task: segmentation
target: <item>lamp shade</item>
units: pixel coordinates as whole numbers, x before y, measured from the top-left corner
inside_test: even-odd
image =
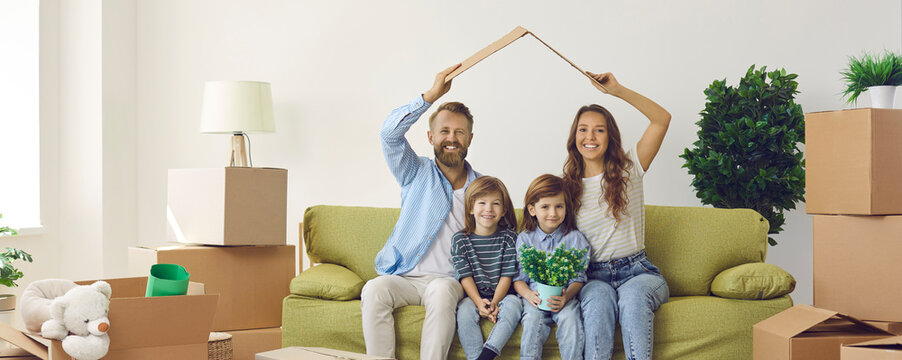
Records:
[[[250,81],[209,81],[205,84],[202,114],[201,133],[267,132],[275,132],[271,91],[269,83]]]

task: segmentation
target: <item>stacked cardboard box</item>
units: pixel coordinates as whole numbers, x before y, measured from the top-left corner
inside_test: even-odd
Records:
[[[192,281],[205,282],[207,293],[220,294],[211,330],[232,334],[233,360],[253,360],[255,353],[281,348],[281,305],[284,298],[289,295],[289,283],[295,275],[296,259],[294,245],[286,245],[287,171],[283,169],[230,167],[215,169],[187,169],[169,170],[167,216],[169,240],[192,245],[152,247],[133,247],[129,249],[129,272],[133,274],[146,274],[153,263],[172,263],[184,266],[191,275]]]
[[[813,254],[814,306],[850,315],[891,333],[898,333],[899,324],[902,320],[902,283],[895,281],[902,268],[897,256],[902,250],[902,148],[902,110],[868,108],[806,114],[806,210],[813,215]],[[865,348],[854,348],[842,352],[865,352]]]

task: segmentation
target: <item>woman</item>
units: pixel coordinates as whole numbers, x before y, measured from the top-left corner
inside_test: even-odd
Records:
[[[626,359],[652,359],[654,311],[669,299],[669,289],[658,269],[646,257],[644,249],[644,228],[645,218],[642,179],[659,150],[669,125],[671,115],[658,104],[620,84],[611,73],[596,74],[586,73],[594,78],[593,85],[604,93],[623,99],[638,110],[650,120],[650,124],[637,144],[626,151],[622,148],[619,129],[611,113],[600,105],[591,105],[580,108],[574,119],[567,144],[568,158],[564,166],[564,176],[576,202],[577,227],[588,239],[591,249],[590,263],[587,273],[589,280],[580,293],[580,300],[586,334],[585,359],[611,359],[616,322],[620,322]]]

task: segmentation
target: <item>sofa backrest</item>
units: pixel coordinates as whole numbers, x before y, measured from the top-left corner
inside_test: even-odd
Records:
[[[768,223],[761,215],[751,209],[722,209],[699,207],[675,207],[646,205],[646,249],[649,259],[660,268],[669,286],[672,296],[709,295],[711,283],[716,275],[724,270],[741,264],[764,261],[766,255]],[[399,208],[379,208],[318,205],[308,208],[304,213],[302,242],[312,263],[330,263],[345,266],[366,281],[377,276],[374,267],[374,259],[391,233],[400,213]]]

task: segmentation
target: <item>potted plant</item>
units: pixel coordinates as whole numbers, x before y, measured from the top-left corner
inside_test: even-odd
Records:
[[[32,262],[32,256],[24,251],[8,247],[0,253],[0,285],[8,287],[17,287],[16,281],[25,275],[11,263],[16,260],[23,260],[28,262]],[[14,294],[0,294],[0,311],[12,310],[15,309],[16,300]],[[16,230],[6,226],[0,227],[0,237],[9,236],[14,236],[18,234]],[[0,214],[1,219],[3,214]]]
[[[804,116],[801,106],[795,103],[793,98],[797,91],[796,74],[789,74],[783,69],[766,73],[766,67],[756,70],[753,64],[737,87],[727,86],[725,80],[715,80],[704,92],[707,98],[705,108],[700,114],[698,137],[692,148],[686,148],[680,157],[686,160],[684,166],[693,177],[692,184],[701,203],[720,208],[749,208],[755,210],[769,221],[769,234],[779,234],[785,221],[783,211],[795,208],[795,204],[804,199],[805,179],[803,154],[797,145],[804,142]],[[769,237],[769,245],[776,245],[776,241]]]
[[[563,293],[563,289],[569,281],[578,276],[578,274],[586,269],[588,265],[586,255],[588,250],[579,250],[560,246],[549,256],[547,252],[525,245],[520,248],[519,262],[524,273],[537,283],[537,290],[541,299],[546,299],[552,296],[559,296]],[[543,310],[551,310],[543,301],[538,307]]]
[[[902,57],[894,53],[887,51],[879,56],[866,53],[859,57],[849,57],[849,67],[841,72],[843,79],[846,83],[846,88],[843,93],[849,103],[857,103],[858,96],[866,90],[870,95],[873,108],[893,108],[895,90],[897,85],[902,85]]]

